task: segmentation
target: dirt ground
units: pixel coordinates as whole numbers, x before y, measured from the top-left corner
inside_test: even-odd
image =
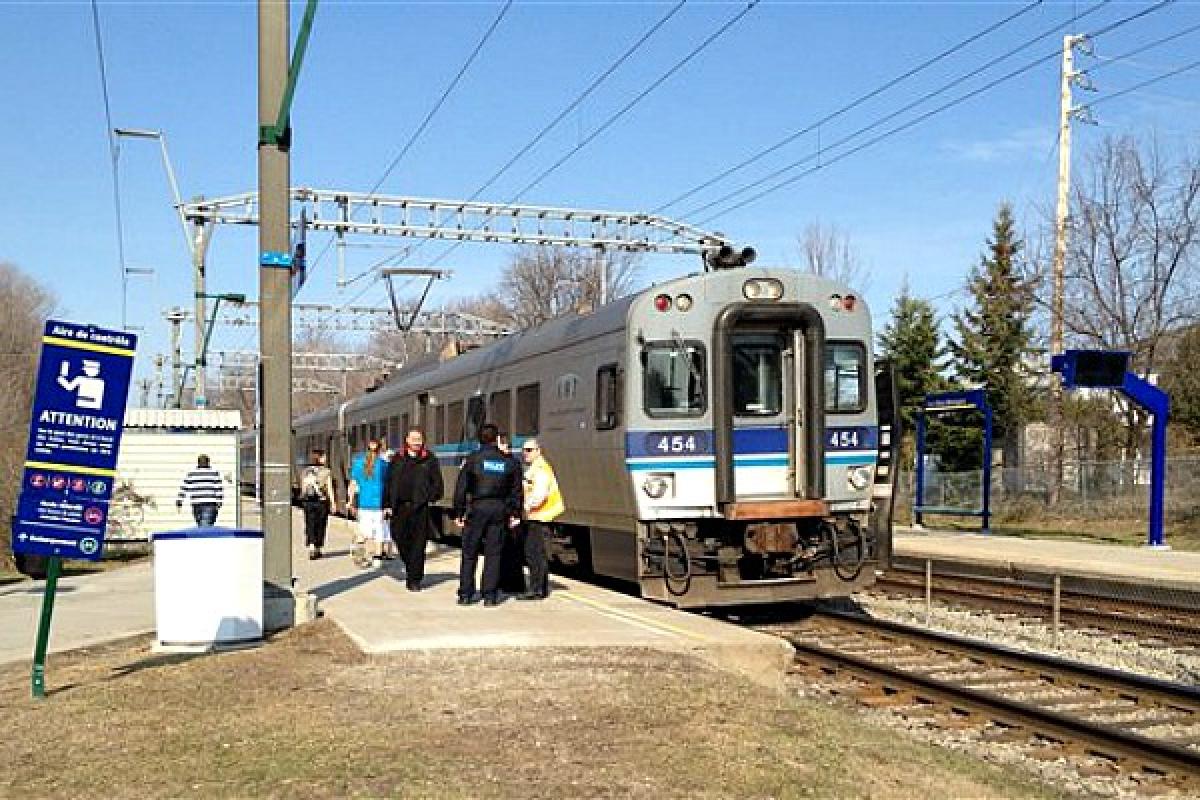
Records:
[[[321,621],[281,636],[260,649],[197,657],[153,655],[146,638],[50,657],[47,700],[30,700],[27,663],[0,667],[0,712],[8,734],[0,742],[0,798],[125,798],[170,797],[650,798],[1037,798],[1054,796],[1020,776],[847,720],[844,711],[774,694],[688,659],[645,650],[467,651],[414,652],[381,658],[363,656],[332,622]]]

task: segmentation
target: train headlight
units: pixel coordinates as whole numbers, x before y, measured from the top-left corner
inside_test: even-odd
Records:
[[[862,491],[869,487],[872,477],[872,467],[868,466],[847,467],[847,483],[850,489],[857,491]]]
[[[743,285],[743,294],[747,300],[779,300],[783,295],[784,288],[781,281],[773,278],[754,278],[746,281]]]
[[[687,294],[679,294],[675,300],[675,306],[678,311],[683,312],[689,311],[693,305],[693,298]]]
[[[642,483],[642,489],[649,498],[657,500],[673,493],[674,473],[655,473],[647,476]]]

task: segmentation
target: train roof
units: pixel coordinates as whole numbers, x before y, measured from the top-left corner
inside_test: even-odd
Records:
[[[456,381],[489,371],[495,366],[547,353],[576,342],[592,339],[621,328],[625,323],[630,305],[643,293],[639,292],[607,304],[595,312],[584,314],[569,314],[444,361],[431,360],[417,363],[403,369],[383,386],[345,404],[346,411],[367,409],[434,386]],[[338,406],[331,407],[308,414],[296,420],[295,427],[302,427],[336,414]]]

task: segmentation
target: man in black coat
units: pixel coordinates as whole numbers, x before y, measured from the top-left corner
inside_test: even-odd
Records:
[[[461,606],[475,602],[476,566],[481,545],[485,555],[482,586],[485,606],[499,605],[499,588],[503,540],[509,527],[519,522],[522,508],[522,488],[521,469],[514,460],[501,452],[496,446],[498,430],[494,423],[482,425],[479,434],[481,449],[467,457],[463,464],[457,481],[454,499],[454,516],[463,529],[458,601]]]
[[[426,545],[431,525],[429,505],[441,499],[444,489],[441,473],[436,456],[424,448],[424,436],[420,430],[414,429],[407,432],[403,451],[394,454],[389,469],[383,499],[385,517],[390,518],[392,536],[406,570],[406,589],[419,592],[424,575]]]

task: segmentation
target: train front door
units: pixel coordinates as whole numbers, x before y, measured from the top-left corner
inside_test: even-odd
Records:
[[[733,305],[718,315],[714,328],[714,453],[716,461],[716,501],[722,508],[745,503],[800,500],[818,500],[824,498],[823,431],[823,380],[824,326],[819,313],[808,303],[747,304]]]
[[[792,499],[803,486],[804,466],[804,448],[796,444],[803,441],[804,409],[803,371],[796,366],[803,363],[804,337],[797,331],[763,327],[739,329],[730,336],[732,364],[732,434],[735,500]]]

